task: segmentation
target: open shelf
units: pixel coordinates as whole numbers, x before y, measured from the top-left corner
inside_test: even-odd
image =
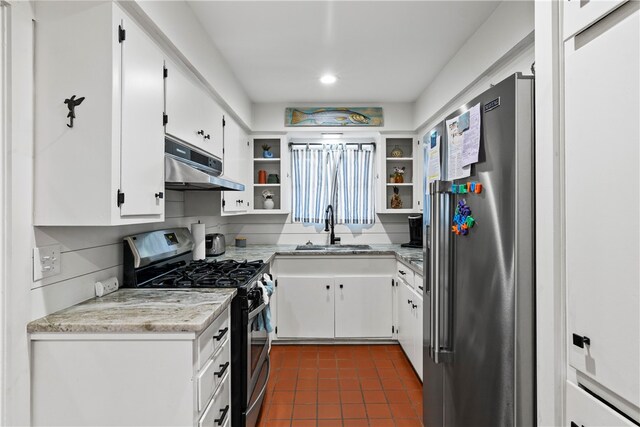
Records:
[[[276,162],[280,162],[281,159],[279,158],[253,158],[254,162],[259,163],[267,163]]]
[[[411,186],[414,184],[412,183],[387,183],[386,185],[391,187],[396,186],[400,187],[403,186]]]
[[[389,161],[394,161],[409,162],[413,162],[413,158],[409,157],[387,157],[386,160]]]
[[[254,184],[254,187],[278,187],[282,184],[278,183],[268,183],[264,184]]]

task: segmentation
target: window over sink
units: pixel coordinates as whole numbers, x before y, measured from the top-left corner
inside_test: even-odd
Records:
[[[337,224],[373,224],[375,220],[375,172],[374,165],[375,143],[369,142],[336,141],[331,143],[321,142],[295,142],[291,143],[292,193],[292,222],[317,224],[324,223],[327,205],[333,205]]]

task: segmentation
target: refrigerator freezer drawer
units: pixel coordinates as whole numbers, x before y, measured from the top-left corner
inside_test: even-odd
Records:
[[[589,394],[568,380],[566,391],[567,395],[566,400],[566,426],[580,426],[588,427],[605,426],[609,427],[616,426],[624,426],[635,427],[635,424]]]

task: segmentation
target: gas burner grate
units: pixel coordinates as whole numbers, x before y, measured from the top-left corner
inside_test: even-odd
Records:
[[[173,288],[206,287],[213,288],[218,287],[222,288],[237,287],[241,287],[248,283],[259,271],[265,264],[261,261],[242,261],[228,260],[209,262],[202,260],[183,265],[179,265],[172,271],[152,281],[146,286],[157,288]]]

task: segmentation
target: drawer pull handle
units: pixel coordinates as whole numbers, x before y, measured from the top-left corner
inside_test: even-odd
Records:
[[[329,290],[330,289],[330,285],[326,285],[326,289]]]
[[[406,275],[406,272],[402,270],[398,270],[398,272],[402,275]]]
[[[225,364],[220,364],[221,371],[215,373],[216,376],[218,377],[222,377],[228,368],[230,364],[230,362],[226,362]]]
[[[228,331],[229,329],[230,328],[226,327],[220,330],[219,329],[219,334],[213,337],[218,341],[220,341]]]
[[[419,285],[418,287],[420,290],[424,290],[424,287]]]
[[[341,284],[339,285],[340,289],[343,289],[345,287],[343,286],[345,285]]]
[[[412,304],[414,302],[411,300],[407,300],[408,304]]]
[[[412,308],[414,309],[418,307],[417,306],[416,304],[412,304]]]
[[[220,418],[215,420],[215,421],[218,425],[222,425],[227,415],[230,406],[227,404],[225,408],[220,410],[222,414]]]
[[[584,345],[590,346],[590,340],[591,339],[586,336],[580,336],[574,333],[573,336],[573,345],[574,345],[580,348],[584,348]]]
[[[578,424],[572,421],[571,420],[570,426],[573,427],[579,427]],[[584,425],[579,426],[582,427],[584,427]]]

